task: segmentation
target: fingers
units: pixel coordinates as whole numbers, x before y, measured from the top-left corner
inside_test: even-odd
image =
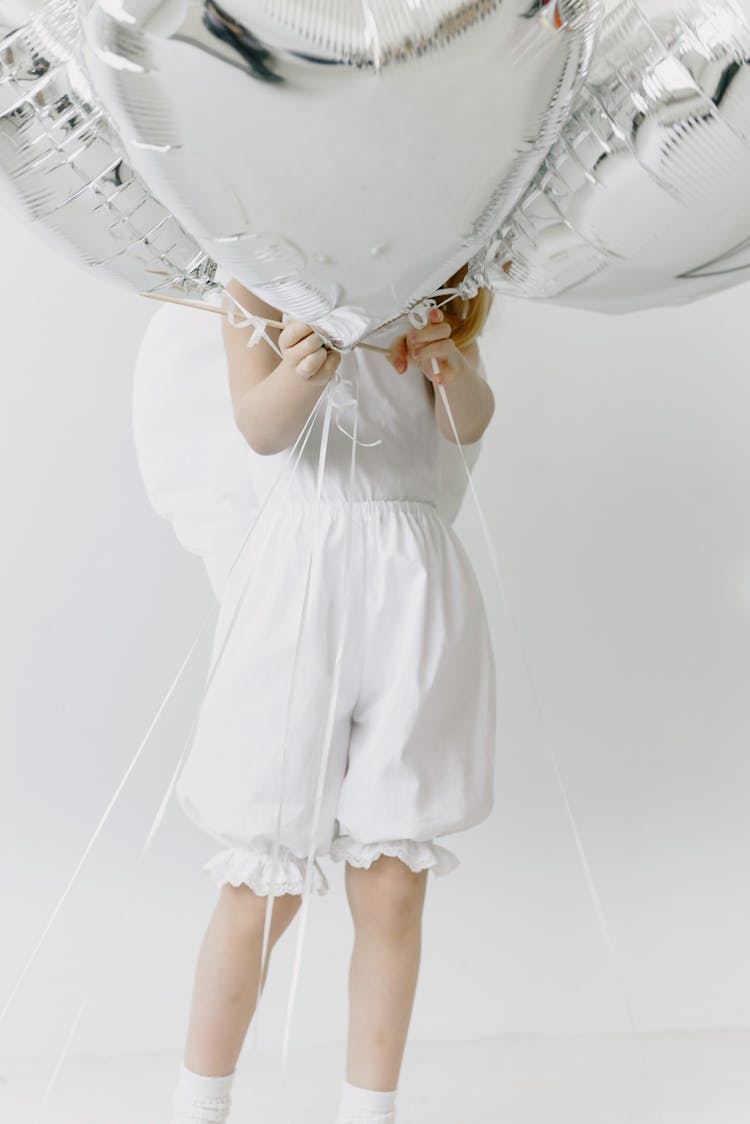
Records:
[[[308,324],[297,320],[293,320],[286,323],[280,333],[279,338],[279,342],[280,346],[291,349],[307,336],[314,333],[314,329]]]
[[[411,332],[407,335],[406,339],[408,348],[413,351],[415,347],[437,340],[441,340],[449,338],[451,334],[451,326],[447,323],[440,323],[433,325],[429,325],[422,329]]]
[[[291,346],[285,346],[279,341],[286,358],[295,366],[302,365],[303,361],[320,352],[325,356],[326,350],[323,346],[322,338],[314,331],[310,331],[307,335]],[[308,365],[304,370],[314,369]]]
[[[391,344],[388,357],[390,362],[399,373],[404,373],[410,361],[421,361],[423,356],[430,358],[430,353],[425,353],[424,349],[427,344],[450,340],[451,326],[445,319],[444,313],[439,308],[430,309],[430,323],[421,329],[411,329],[406,336],[400,337]],[[442,357],[444,353],[438,350],[435,357]]]
[[[307,379],[308,384],[315,386],[328,381],[339,365],[341,358],[341,353],[334,351],[327,352],[327,357],[320,368],[313,377]]]
[[[309,325],[299,321],[290,321],[279,335],[279,344],[286,360],[298,369],[304,377],[319,373],[328,361],[330,355],[337,354],[324,347],[321,338]]]
[[[451,331],[451,326],[446,320],[443,312],[437,308],[432,308],[429,315],[430,323],[421,329],[410,329],[405,338],[407,349],[407,360],[411,360],[421,365],[423,360],[433,357],[445,359],[452,349],[453,345],[450,339]]]
[[[430,322],[424,327],[420,329],[410,329],[406,336],[407,346],[412,349],[416,346],[435,340],[447,338],[451,333],[451,326],[445,319],[444,313],[440,309],[434,308],[430,310]]]
[[[306,376],[316,374],[320,372],[328,360],[329,352],[326,348],[321,346],[307,353],[296,365],[301,373]]]
[[[406,341],[406,337],[400,337],[392,343],[389,354],[389,360],[399,373],[403,373],[408,368],[408,355]]]
[[[442,339],[437,341],[423,345],[413,350],[412,355],[415,361],[421,365],[425,363],[429,365],[432,358],[448,360],[454,351],[455,345],[451,339]]]

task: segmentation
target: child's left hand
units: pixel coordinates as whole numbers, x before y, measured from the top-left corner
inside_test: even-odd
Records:
[[[408,334],[395,340],[391,346],[388,358],[399,374],[406,372],[410,360],[419,366],[423,374],[434,383],[443,383],[448,384],[460,377],[467,367],[466,359],[451,338],[451,326],[445,319],[443,312],[437,308],[432,308],[429,314],[429,322],[424,328],[418,329],[410,328]],[[434,374],[432,360],[433,356],[438,362],[438,373]]]

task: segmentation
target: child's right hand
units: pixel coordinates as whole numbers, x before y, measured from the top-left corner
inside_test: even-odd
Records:
[[[319,385],[328,381],[338,367],[341,357],[340,352],[328,349],[323,346],[321,338],[310,325],[300,321],[293,320],[286,323],[279,336],[278,343],[285,361],[292,365],[300,376],[312,385]]]

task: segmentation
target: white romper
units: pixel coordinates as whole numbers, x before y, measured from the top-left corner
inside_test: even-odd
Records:
[[[434,840],[484,821],[493,807],[496,716],[496,669],[483,600],[469,557],[451,525],[467,482],[459,449],[437,431],[428,383],[416,366],[399,375],[384,356],[361,349],[342,357],[338,373],[350,382],[328,386],[333,402],[320,504],[316,517],[316,484],[325,402],[321,406],[288,490],[278,483],[234,569],[229,569],[243,537],[288,459],[289,451],[267,456],[254,453],[233,423],[218,316],[167,306],[153,317],[139,354],[134,385],[134,429],[140,467],[154,508],[171,519],[183,544],[203,555],[220,602],[209,668],[219,654],[198,714],[191,747],[175,788],[180,807],[195,824],[224,845],[202,868],[217,882],[245,883],[259,894],[302,893],[340,626],[346,622],[340,682],[316,838],[312,889],[322,895],[329,887],[320,856],[367,867],[380,854],[398,855],[413,869],[446,874],[458,864],[458,856]],[[359,386],[354,492],[348,496],[354,413],[350,395]],[[367,342],[384,344],[410,327],[405,316],[369,336]],[[351,501],[350,600],[343,598],[347,505]],[[281,832],[275,885],[268,884],[281,798]],[[304,620],[299,628],[312,541],[316,541]],[[470,467],[478,456],[479,442],[463,447]],[[210,485],[195,483],[201,459]],[[196,371],[214,370],[212,389]],[[222,418],[217,396],[217,371],[221,371]]]

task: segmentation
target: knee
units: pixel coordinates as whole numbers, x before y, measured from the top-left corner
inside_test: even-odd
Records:
[[[384,855],[378,857],[369,868],[356,868],[347,864],[346,875],[347,895],[355,928],[378,929],[382,931],[399,932],[414,926],[420,922],[423,908],[428,870],[413,872],[400,858]]]
[[[225,919],[239,937],[253,940],[262,939],[266,918],[268,896],[256,894],[250,887],[243,883],[237,886],[225,882],[220,888],[219,907]],[[273,897],[269,941],[272,946],[291,923],[301,904],[301,897],[297,894],[283,894]]]

